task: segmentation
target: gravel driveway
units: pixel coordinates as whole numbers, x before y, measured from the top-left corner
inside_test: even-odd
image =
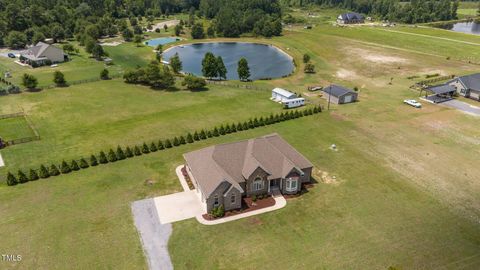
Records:
[[[154,200],[151,199],[142,200],[133,202],[131,206],[135,225],[139,234],[148,264],[150,270],[171,270],[173,267],[168,251],[168,240],[172,232],[172,228],[171,224],[161,224],[158,215]]]
[[[441,105],[456,109],[461,111],[467,114],[475,116],[480,116],[480,107],[476,106],[471,105],[465,102],[464,102],[457,100],[451,100],[449,101],[448,101],[441,103]],[[480,106],[480,102],[479,105]]]

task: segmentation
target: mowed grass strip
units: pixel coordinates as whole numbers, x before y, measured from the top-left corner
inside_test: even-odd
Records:
[[[3,140],[7,141],[36,136],[32,130],[29,126],[27,120],[22,116],[17,117],[3,119],[0,119],[0,136]]]

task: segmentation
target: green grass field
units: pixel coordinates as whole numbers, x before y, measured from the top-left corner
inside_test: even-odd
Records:
[[[18,117],[4,119],[0,119],[0,137],[7,141],[18,139],[35,136],[34,132],[30,128],[26,120],[23,116]]]
[[[285,31],[284,36],[267,40],[250,38],[244,40],[266,42],[279,46],[294,57],[298,66],[295,74],[288,78],[252,83],[265,88],[282,87],[303,93],[309,85],[336,83],[359,88],[360,102],[342,106],[334,106],[327,112],[256,129],[224,136],[70,174],[11,187],[0,183],[0,218],[0,250],[24,256],[20,263],[0,263],[0,268],[25,269],[64,269],[67,264],[76,269],[146,269],[147,265],[132,219],[130,205],[132,201],[182,191],[173,169],[181,163],[183,153],[215,144],[235,141],[277,132],[313,162],[316,169],[336,176],[336,182],[326,183],[321,181],[305,195],[289,201],[286,207],[278,211],[221,225],[205,226],[191,220],[174,223],[169,248],[175,269],[386,269],[390,266],[406,269],[476,269],[480,263],[480,169],[475,164],[478,158],[478,119],[441,106],[427,104],[420,110],[403,105],[403,98],[418,98],[418,92],[408,89],[415,81],[407,78],[414,75],[424,78],[425,74],[465,74],[478,71],[478,66],[460,60],[467,56],[479,58],[477,45],[464,43],[480,43],[477,37],[427,28],[398,27],[389,29],[366,27],[340,28],[320,23],[311,30],[295,27]],[[42,140],[0,150],[7,167],[0,168],[0,180],[8,172],[81,157],[120,145],[133,145],[174,136],[189,131],[281,111],[279,106],[269,100],[270,92],[211,86],[208,91],[156,91],[146,87],[125,84],[116,79],[22,94],[0,97],[0,114],[13,113],[20,107],[24,108],[42,136]],[[107,49],[119,68],[125,69],[147,62],[152,55],[150,48],[126,44]],[[301,56],[309,52],[318,71],[314,74],[304,74]],[[312,103],[325,105],[325,101],[316,96],[305,96]],[[320,20],[332,15],[318,10]],[[334,142],[338,147],[338,152],[328,149]],[[154,181],[154,185],[145,185],[146,180]]]

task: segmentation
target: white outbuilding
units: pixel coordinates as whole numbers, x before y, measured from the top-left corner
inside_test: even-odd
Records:
[[[297,98],[297,96],[296,94],[284,89],[280,88],[274,88],[272,91],[272,95],[271,99],[274,101],[279,102],[281,102]]]

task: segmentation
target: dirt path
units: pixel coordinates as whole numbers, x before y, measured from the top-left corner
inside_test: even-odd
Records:
[[[379,28],[378,29],[378,30],[395,33],[417,36],[429,38],[442,40],[459,43],[465,44],[469,45],[480,46],[480,43],[471,42],[458,40],[449,38],[440,37],[422,34],[414,33],[407,32],[394,30],[390,30]]]

